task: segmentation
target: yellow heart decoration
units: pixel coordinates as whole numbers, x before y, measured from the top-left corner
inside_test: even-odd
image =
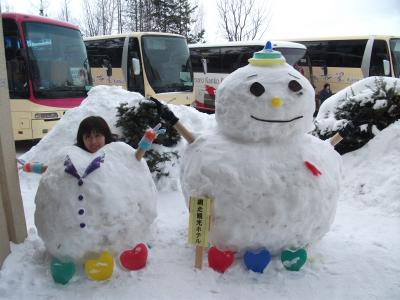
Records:
[[[103,251],[98,259],[89,260],[85,261],[84,268],[85,272],[87,276],[90,280],[99,281],[101,281],[109,279],[112,275],[114,267],[114,260],[112,255],[108,251]]]

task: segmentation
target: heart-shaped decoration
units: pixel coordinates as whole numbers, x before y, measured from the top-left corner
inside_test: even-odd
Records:
[[[296,250],[284,250],[281,254],[281,260],[284,266],[287,270],[294,271],[299,271],[300,269],[305,263],[307,259],[307,253],[305,249],[298,249]]]
[[[215,247],[211,247],[208,252],[208,260],[209,266],[213,269],[218,272],[223,273],[232,265],[234,258],[234,252],[230,251],[221,251]]]
[[[84,268],[85,272],[87,276],[90,280],[98,281],[102,281],[107,279],[111,277],[113,272],[114,266],[114,260],[112,255],[108,251],[103,251],[98,259],[89,260],[85,261]]]
[[[68,283],[75,273],[76,269],[75,268],[75,264],[71,262],[63,262],[54,257],[53,257],[51,261],[51,267],[50,265],[51,273],[53,280],[57,283],[64,284],[64,285]]]
[[[261,248],[256,251],[252,252],[254,251],[247,250],[244,255],[244,262],[247,268],[255,272],[262,273],[271,260],[271,256],[269,252],[266,248]]]
[[[148,253],[147,247],[142,243],[140,243],[130,250],[126,250],[122,252],[119,258],[121,266],[126,269],[131,271],[138,270],[144,267],[145,267],[147,261]]]

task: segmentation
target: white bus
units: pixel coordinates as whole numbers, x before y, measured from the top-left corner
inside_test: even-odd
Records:
[[[299,66],[303,68],[305,75],[315,87],[317,93],[322,90],[325,83],[329,83],[331,87],[332,92],[335,93],[357,81],[370,76],[388,76],[400,78],[400,36],[349,36],[345,37],[331,37],[288,39],[305,45],[307,48],[306,56],[299,62]]]
[[[193,90],[193,75],[188,47],[185,38],[180,35],[163,33],[133,32],[134,33],[84,38],[85,43],[93,78],[93,85],[114,85],[121,86],[130,91],[135,91],[146,97],[152,96],[169,103],[190,105],[194,101]]]
[[[215,108],[215,92],[218,86],[227,75],[239,68],[248,64],[248,59],[252,57],[254,52],[262,50],[267,42],[255,41],[234,42],[195,44],[189,45],[191,59],[194,75],[195,97],[194,106],[199,110],[205,112],[214,112]],[[294,65],[303,57],[306,51],[306,46],[292,42],[288,42],[272,41],[273,49],[281,52],[286,59],[287,63]]]

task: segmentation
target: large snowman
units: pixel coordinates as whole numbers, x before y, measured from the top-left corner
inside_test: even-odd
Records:
[[[113,258],[121,253],[120,262],[129,269],[133,262],[129,262],[129,256],[134,259],[137,252],[144,251],[147,259],[147,250],[142,243],[138,249],[130,250],[136,244],[146,239],[149,228],[156,216],[156,189],[149,170],[144,160],[138,161],[135,157],[135,149],[124,143],[116,142],[106,145],[94,153],[90,153],[76,146],[65,147],[57,153],[48,165],[48,169],[42,176],[35,199],[36,204],[35,221],[38,233],[43,240],[48,251],[56,261],[52,261],[52,271],[54,280],[65,283],[69,280],[68,272],[71,268],[71,264],[85,263],[85,271],[90,278],[96,280],[108,279],[112,273],[114,264]]]
[[[218,88],[216,98],[216,115],[217,127],[215,131],[199,137],[187,148],[182,166],[181,181],[185,199],[189,200],[190,196],[207,196],[213,199],[213,223],[209,234],[210,248],[208,258],[211,267],[223,272],[231,263],[218,260],[225,259],[229,261],[229,255],[243,256],[247,267],[261,273],[269,261],[271,255],[280,255],[285,266],[290,270],[298,270],[306,260],[306,248],[327,233],[334,219],[338,196],[341,166],[341,158],[329,143],[307,133],[313,128],[313,113],[315,109],[315,97],[314,90],[306,78],[287,63],[280,52],[272,50],[268,42],[266,48],[254,54],[248,65],[235,71],[225,78]]]

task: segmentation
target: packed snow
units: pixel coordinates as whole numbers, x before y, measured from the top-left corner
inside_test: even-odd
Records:
[[[12,252],[5,261],[0,272],[0,299],[231,299],[269,298],[274,299],[398,299],[400,295],[400,267],[397,257],[400,252],[400,194],[398,172],[400,168],[400,145],[399,132],[400,122],[396,122],[381,132],[363,148],[343,156],[342,185],[340,191],[335,220],[329,232],[317,243],[308,249],[308,261],[299,272],[286,271],[278,257],[273,257],[263,274],[251,272],[238,260],[223,274],[218,273],[208,267],[205,254],[202,271],[194,269],[194,247],[187,244],[188,212],[179,182],[181,160],[168,164],[170,176],[157,183],[157,195],[158,215],[151,229],[150,239],[146,242],[149,247],[149,258],[147,266],[139,271],[129,273],[117,265],[111,279],[101,282],[89,281],[81,268],[67,285],[55,284],[50,273],[50,257],[34,226],[35,197],[41,176],[20,172],[20,182],[28,230],[28,236],[25,242],[18,245],[12,244]],[[80,107],[70,110],[41,142],[21,157],[26,160],[48,162],[57,155],[59,148],[74,144],[76,132],[80,121],[88,115],[99,115],[106,119],[116,134],[120,132],[115,128],[116,112],[115,107],[124,102],[134,105],[141,99],[140,95],[117,88],[100,86],[91,90],[90,94]],[[214,115],[203,114],[189,107],[168,105],[182,121],[198,137],[216,131],[216,123]],[[174,149],[183,155],[188,146],[183,139]]]

